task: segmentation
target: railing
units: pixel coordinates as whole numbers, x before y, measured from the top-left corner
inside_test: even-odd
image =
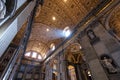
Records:
[[[14,52],[12,57],[8,63],[5,69],[0,78],[0,80],[7,80],[12,69],[17,58],[17,55],[19,54],[16,54],[17,48]]]

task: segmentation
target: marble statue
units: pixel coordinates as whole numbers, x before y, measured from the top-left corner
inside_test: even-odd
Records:
[[[5,17],[6,13],[6,9],[5,2],[7,1],[3,0],[0,0],[0,19],[3,19]]]
[[[102,59],[104,65],[108,70],[110,73],[114,73],[117,72],[117,69],[113,66],[112,61],[112,59],[107,59],[109,58],[104,57],[103,61]]]

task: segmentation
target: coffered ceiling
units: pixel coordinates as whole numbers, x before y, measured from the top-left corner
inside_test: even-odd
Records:
[[[75,25],[83,19],[96,5],[100,3],[100,0],[44,0],[44,3],[42,7],[40,5],[38,8],[37,13],[37,17],[36,15],[35,20],[33,26],[31,35],[28,43],[27,50],[28,51],[35,51],[39,53],[41,53],[42,56],[45,56],[45,54],[50,52],[50,44],[53,43],[54,43],[56,47],[59,44],[63,41],[64,37],[62,33],[62,30],[66,27],[68,26],[71,30],[75,27]]]

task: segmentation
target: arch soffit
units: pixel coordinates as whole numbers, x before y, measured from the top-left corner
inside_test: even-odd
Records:
[[[117,10],[119,9],[120,5],[120,3],[114,7],[108,16],[105,21],[105,28],[108,30],[110,30],[110,24],[109,26],[110,18],[111,18],[113,13]]]

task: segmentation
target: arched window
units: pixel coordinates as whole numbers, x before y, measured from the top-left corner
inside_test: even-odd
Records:
[[[37,58],[37,53],[35,52],[32,53],[32,58]]]
[[[38,60],[42,60],[42,57],[39,53],[31,51],[30,52],[26,52],[24,56],[25,56],[25,58],[35,59]]]
[[[27,57],[29,57],[31,54],[31,52],[28,52],[24,55]]]
[[[38,55],[38,59],[41,60],[42,59],[41,55]]]

